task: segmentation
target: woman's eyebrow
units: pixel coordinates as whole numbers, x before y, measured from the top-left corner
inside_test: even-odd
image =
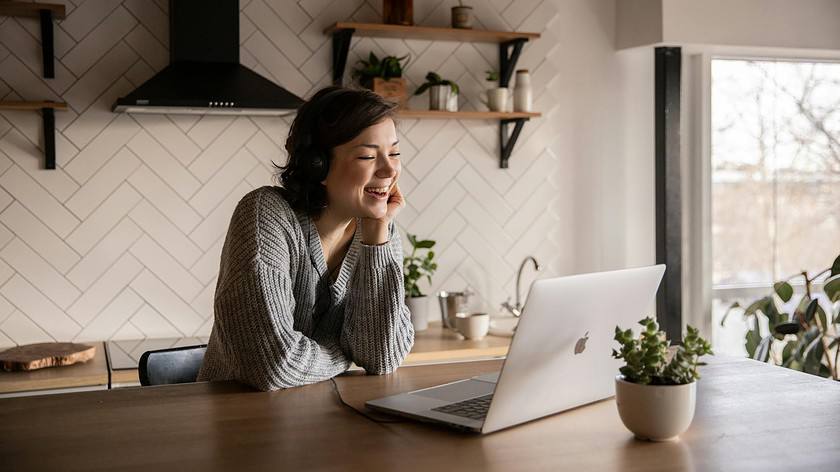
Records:
[[[379,150],[380,146],[376,144],[361,144],[354,146],[354,148],[361,147],[376,149]],[[399,144],[399,139],[392,144],[392,146]]]

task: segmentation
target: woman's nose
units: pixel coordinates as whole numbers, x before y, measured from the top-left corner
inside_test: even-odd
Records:
[[[392,160],[387,156],[380,160],[380,164],[376,171],[376,176],[383,178],[389,178],[394,176],[397,172],[398,161],[392,162]]]

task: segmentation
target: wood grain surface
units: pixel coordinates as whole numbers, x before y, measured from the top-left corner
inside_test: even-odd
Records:
[[[531,40],[540,38],[540,33],[508,31],[495,31],[475,29],[460,29],[444,27],[410,26],[376,23],[364,23],[338,22],[324,29],[324,34],[331,34],[335,31],[345,29],[353,29],[356,36],[379,37],[409,39],[419,39],[443,41],[482,42],[498,43],[510,41],[516,39],[527,39]]]
[[[840,383],[744,359],[714,358],[701,370],[696,417],[690,429],[676,441],[659,443],[637,441],[621,424],[613,399],[602,401],[485,436],[454,431],[438,425],[411,422],[377,423],[340,404],[331,381],[275,392],[258,392],[231,382],[186,384],[0,400],[0,456],[8,470],[344,470],[521,471],[525,470],[624,471],[701,471],[837,470],[840,454]],[[498,370],[502,361],[485,361],[443,365],[408,367],[386,376],[345,375],[336,379],[344,400],[359,409],[366,400]],[[50,444],[49,454],[44,454],[43,444]],[[62,433],[72,427],[73,436]]]
[[[83,387],[108,386],[108,369],[103,342],[93,343],[99,353],[89,361],[59,368],[29,371],[7,372],[0,370],[0,394],[30,391]]]
[[[61,342],[50,342],[48,343],[38,343],[18,346],[0,352],[0,368],[6,372],[21,371],[28,371],[51,367],[67,366],[80,362],[86,362],[93,358],[97,352],[95,346],[81,344]]]

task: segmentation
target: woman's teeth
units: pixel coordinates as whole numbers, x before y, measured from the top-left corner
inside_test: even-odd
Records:
[[[387,196],[389,191],[390,187],[369,187],[364,189],[365,193],[378,198],[383,198]]]

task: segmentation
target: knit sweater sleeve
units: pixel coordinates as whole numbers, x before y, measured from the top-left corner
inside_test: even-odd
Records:
[[[251,269],[243,273],[217,294],[215,302],[216,322],[221,323],[226,335],[226,348],[238,370],[237,380],[264,391],[304,385],[328,379],[349,369],[349,362],[337,344],[331,343],[320,344],[295,330],[293,326],[293,309],[295,303],[292,284],[288,271],[273,267],[260,261],[255,261]]]
[[[342,347],[357,365],[364,368],[368,373],[381,374],[393,372],[403,361],[413,345],[414,333],[405,299],[402,271],[402,251],[400,238],[395,226],[392,222],[389,243],[377,246],[361,245],[359,256],[350,284],[341,339]]]

